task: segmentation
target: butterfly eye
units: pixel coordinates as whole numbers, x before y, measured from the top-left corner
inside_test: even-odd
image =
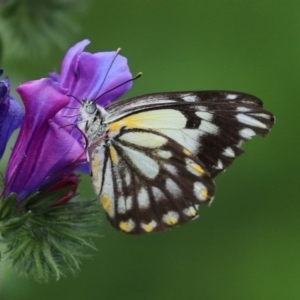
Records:
[[[97,108],[95,104],[93,103],[88,105],[87,105],[85,109],[88,114],[92,114],[95,113],[95,112]]]

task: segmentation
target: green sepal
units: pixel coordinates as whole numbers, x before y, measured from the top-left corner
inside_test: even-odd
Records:
[[[5,238],[6,236],[12,232],[14,232],[19,228],[25,224],[27,220],[31,217],[32,214],[31,211],[28,211],[20,217],[14,217],[10,218],[5,222],[1,222],[0,226],[0,230],[1,236]]]
[[[0,221],[2,221],[11,215],[14,215],[16,211],[17,207],[17,194],[13,193],[12,193],[4,200],[0,201]]]
[[[22,202],[22,206],[23,206],[33,211],[37,211],[41,212],[48,209],[52,206],[60,199],[65,195],[69,193],[73,188],[73,185],[61,189],[44,193],[42,192],[38,192],[33,195],[28,200],[26,199]]]
[[[12,193],[5,200],[0,202],[0,229],[1,237],[0,241],[4,246],[2,253],[2,259],[19,273],[23,275],[32,276],[39,281],[47,281],[52,277],[59,279],[62,275],[71,274],[76,274],[80,269],[81,260],[86,257],[85,250],[90,249],[95,249],[91,240],[93,237],[98,236],[97,232],[97,228],[99,224],[99,206],[96,200],[86,201],[81,201],[76,197],[64,204],[58,205],[54,205],[60,198],[68,193],[71,187],[47,193],[39,192],[32,195],[19,204],[17,202],[16,195]]]

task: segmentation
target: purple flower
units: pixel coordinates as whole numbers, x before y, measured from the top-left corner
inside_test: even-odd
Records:
[[[10,83],[8,77],[7,77],[0,81],[0,159],[1,159],[5,150],[7,142],[15,129],[19,128],[23,121],[24,117],[24,111],[19,102],[10,95]],[[0,69],[0,76],[2,75],[3,71]]]
[[[84,48],[90,43],[88,40],[83,40],[69,49],[63,60],[61,68],[61,74],[54,73],[50,73],[50,78],[55,82],[59,83],[62,88],[67,91],[67,95],[73,95],[70,98],[70,104],[59,111],[57,116],[62,124],[67,125],[71,123],[76,123],[77,117],[66,119],[64,116],[76,115],[76,110],[67,107],[80,107],[80,103],[73,98],[74,97],[80,100],[85,99],[94,99],[98,98],[97,104],[103,107],[108,105],[119,98],[131,88],[132,82],[123,83],[133,78],[129,69],[126,58],[117,54],[115,51],[111,52],[101,52],[95,53],[83,52]],[[74,138],[84,145],[84,140],[80,131],[72,126],[66,128]],[[81,165],[80,170],[89,173],[89,165]]]
[[[42,188],[50,187],[65,178],[73,175],[73,172],[84,159],[80,158],[84,151],[81,144],[66,130],[59,127],[62,125],[61,118],[56,117],[56,114],[69,103],[69,99],[60,87],[49,79],[41,79],[22,84],[17,89],[24,103],[26,110],[25,118],[11,156],[5,176],[5,195],[15,192],[18,196],[18,200],[21,201],[30,194]]]
[[[70,49],[64,58],[60,75],[52,73],[49,78],[45,78],[25,83],[17,88],[25,106],[25,118],[10,158],[4,180],[5,186],[0,203],[0,233],[6,244],[6,259],[17,269],[19,273],[32,274],[37,278],[47,280],[50,274],[58,278],[68,270],[74,273],[79,269],[79,261],[83,257],[82,248],[87,247],[93,247],[88,240],[94,236],[93,232],[98,220],[96,201],[81,201],[75,196],[78,186],[78,176],[73,172],[86,163],[86,159],[83,134],[74,125],[78,118],[78,110],[81,104],[72,97],[80,99],[84,98],[97,99],[98,105],[105,106],[120,97],[131,87],[132,82],[124,83],[132,78],[127,65],[127,60],[114,52],[97,53],[93,54],[82,51],[89,42],[85,39]],[[3,80],[4,84],[0,85],[0,99],[7,101],[9,86],[8,81]],[[0,121],[6,126],[6,119],[0,115]],[[7,103],[4,107],[9,112]]]
[[[92,99],[100,98],[96,102],[102,106],[107,105],[121,96],[131,87],[133,83],[129,82],[117,88],[117,86],[132,78],[125,58],[116,54],[116,52],[90,53],[82,51],[89,41],[85,40],[69,49],[62,63],[62,70],[60,75],[52,73],[50,77],[25,83],[18,87],[17,90],[23,100],[26,110],[25,119],[10,159],[5,177],[5,195],[15,192],[18,196],[19,202],[35,191],[46,191],[56,187],[61,187],[65,185],[77,185],[74,180],[74,171],[78,169],[88,171],[83,166],[86,161],[83,134],[74,126],[63,126],[71,125],[77,121],[76,110],[69,107],[79,107],[79,103],[73,98],[66,95],[71,95],[79,99],[87,98]],[[69,197],[58,199],[58,203],[64,203]],[[113,90],[104,95],[100,96],[113,88]],[[72,115],[76,117],[65,118]]]
[[[113,89],[114,90],[100,97],[96,103],[104,107],[119,98],[131,88],[132,82],[127,83],[118,88],[114,89],[117,86],[132,78],[132,76],[128,67],[126,58],[119,55],[116,56],[116,52],[101,52],[95,53],[83,52],[84,48],[90,43],[88,40],[84,40],[71,47],[62,61],[61,74],[51,73],[50,77],[61,84],[62,88],[67,89],[67,93],[74,96],[79,99],[95,99],[109,90]],[[78,105],[78,103],[73,99],[71,99],[71,105]]]

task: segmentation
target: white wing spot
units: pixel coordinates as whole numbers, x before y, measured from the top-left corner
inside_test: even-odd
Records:
[[[194,185],[194,193],[197,199],[201,201],[203,201],[207,200],[207,190],[203,183],[201,182],[195,182]]]
[[[128,142],[138,146],[140,146],[152,149],[161,147],[162,146],[167,142],[166,138],[156,134],[145,132],[130,132],[123,134],[120,138],[120,140]]]
[[[144,209],[148,208],[150,204],[149,196],[145,188],[142,187],[139,192],[137,196],[138,204],[139,208]]]
[[[160,132],[161,132],[177,142],[178,143],[184,147],[188,149],[193,153],[196,153],[200,146],[199,139],[201,132],[200,132],[196,129],[179,129],[181,130],[173,129],[161,129]]]
[[[204,106],[198,106],[195,108],[199,111],[205,112],[208,111],[208,108]]]
[[[126,206],[127,210],[128,210],[132,209],[133,204],[132,200],[132,196],[128,196],[126,199]]]
[[[157,201],[161,200],[165,198],[165,196],[161,190],[156,187],[152,187],[152,192],[155,199]]]
[[[128,196],[126,199],[124,196],[120,196],[118,199],[117,204],[118,213],[125,213],[127,211],[132,209],[132,196]]]
[[[197,110],[196,114],[198,117],[202,119],[207,121],[211,121],[213,118],[213,114],[208,112],[198,111]]]
[[[153,220],[147,224],[145,223],[141,223],[141,227],[145,230],[144,231],[148,232],[152,232],[155,227],[157,226],[157,222],[154,220]]]
[[[222,169],[223,168],[223,164],[221,160],[219,159],[217,163],[217,165],[213,166],[215,169]]]
[[[173,225],[177,223],[179,219],[179,214],[177,212],[173,211],[169,211],[167,214],[163,215],[163,219],[162,217],[163,222],[169,225]]]
[[[195,102],[197,100],[197,96],[193,95],[184,95],[183,93],[182,98],[183,100],[187,102]]]
[[[187,170],[191,173],[197,176],[202,176],[205,172],[200,165],[196,164],[194,161],[189,158],[185,158],[186,166]]]
[[[105,173],[103,186],[101,194],[106,196],[104,198],[100,197],[105,200],[105,204],[103,204],[104,207],[107,206],[109,207],[108,210],[104,209],[107,211],[109,215],[112,219],[115,215],[115,207],[113,203],[114,203],[114,186],[112,178],[113,178],[112,171],[111,162],[112,161],[108,160]],[[110,201],[107,200],[110,199]]]
[[[124,196],[120,196],[117,201],[117,206],[118,204],[117,210],[118,208],[118,213],[125,213],[126,211],[125,199]]]
[[[197,213],[196,209],[192,206],[189,207],[184,209],[183,212],[184,214],[190,217],[194,217]]]
[[[128,147],[126,147],[120,144],[120,145],[132,162],[140,172],[144,174],[147,178],[154,178],[158,175],[160,167],[159,166],[156,161],[151,158],[142,152],[136,150]]]
[[[177,175],[178,173],[178,171],[176,167],[170,164],[165,164],[163,165],[165,169],[169,171],[172,175]]]
[[[236,110],[240,112],[248,112],[252,110],[246,107],[240,106],[239,108],[238,106]]]
[[[271,119],[271,116],[263,113],[249,113],[250,115],[263,118],[267,119]]]
[[[229,100],[233,100],[237,98],[239,96],[235,94],[229,94],[225,97]]]
[[[171,179],[169,177],[166,181],[166,187],[169,192],[175,197],[179,197],[181,195],[181,191],[180,187]]]
[[[212,123],[208,122],[209,121],[202,120],[200,126],[199,125],[199,130],[200,130],[207,133],[215,135],[218,134],[218,130],[219,130],[217,126]]]
[[[131,232],[135,227],[135,222],[131,219],[130,219],[126,221],[121,221],[119,225],[119,228],[124,231],[127,232]]]
[[[252,136],[256,135],[256,133],[254,132],[255,131],[249,128],[245,128],[241,130],[240,129],[239,133],[242,138],[243,136],[243,138],[248,140],[252,138]]]
[[[126,172],[125,177],[125,182],[127,186],[130,186],[131,182],[131,176],[129,172]]]
[[[236,117],[238,121],[244,124],[256,127],[265,129],[267,128],[266,124],[265,124],[261,122],[256,119],[244,114],[240,114],[242,113],[238,114],[237,113]]]
[[[227,147],[223,152],[222,154],[225,156],[230,157],[235,157],[235,155],[234,151],[231,147]]]
[[[157,153],[161,158],[168,159],[172,156],[172,153],[170,151],[160,150],[158,151],[157,152]]]
[[[245,142],[242,140],[240,140],[237,144],[236,146],[240,148],[243,144]]]

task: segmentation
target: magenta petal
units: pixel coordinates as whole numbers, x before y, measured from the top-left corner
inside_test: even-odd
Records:
[[[60,80],[62,87],[69,90],[67,93],[80,99],[95,99],[109,90],[113,89],[112,91],[100,97],[97,103],[104,107],[120,97],[130,89],[133,82],[129,82],[117,88],[115,87],[131,79],[132,75],[130,71],[125,57],[118,55],[116,56],[116,52],[101,52],[93,54],[87,52],[83,52],[84,47],[90,42],[88,40],[84,40],[73,47],[68,51],[63,61],[62,67],[62,71],[60,79],[57,75],[51,74],[51,77],[55,80]],[[71,105],[78,105],[74,99],[71,101]]]
[[[77,69],[78,63],[80,56],[84,49],[90,42],[90,41],[86,39],[76,44],[68,50],[68,51],[63,60],[61,70],[61,80],[62,86],[68,88],[70,94],[70,91],[76,83],[77,75]]]
[[[60,82],[61,80],[61,76],[55,72],[50,72],[49,75],[50,79],[51,79],[55,82]]]
[[[116,58],[116,52],[106,52],[93,54],[85,52],[83,52],[80,57],[78,68],[78,72],[80,75],[73,91],[72,92],[80,99],[95,99],[100,95],[131,79],[132,77],[127,64],[127,59],[119,55]],[[133,82],[129,82],[99,98],[98,102],[101,106],[105,106],[120,97],[130,89]],[[115,59],[115,60],[110,69],[110,66],[115,57]]]
[[[25,119],[9,162],[5,178],[6,186],[6,195],[12,192],[17,193],[20,201],[29,194],[35,191],[43,185],[53,181],[58,177],[69,173],[78,167],[77,163],[80,163],[85,160],[84,150],[78,141],[74,138],[64,129],[59,127],[59,124],[52,121],[57,112],[63,107],[69,103],[69,98],[49,79],[39,79],[41,80],[32,81],[19,86],[17,90],[21,96],[26,108]]]

